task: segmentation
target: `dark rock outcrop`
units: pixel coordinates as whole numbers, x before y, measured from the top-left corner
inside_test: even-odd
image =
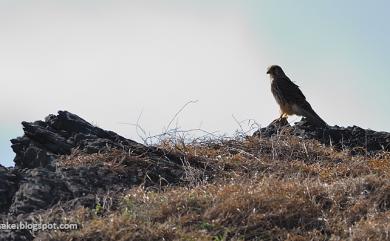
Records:
[[[12,199],[14,195],[18,189],[18,179],[16,175],[6,168],[0,165],[0,213],[6,212],[9,209],[10,205],[11,207]]]
[[[22,177],[19,183],[19,190],[15,193],[13,202],[8,212],[12,215],[15,215],[23,213],[29,213],[37,210],[46,208],[51,206],[62,200],[67,200],[72,197],[72,193],[67,189],[65,181],[56,173],[44,168],[36,168],[23,170],[19,173]]]
[[[155,186],[170,185],[185,183],[186,168],[183,164],[185,157],[178,153],[171,153],[153,146],[146,146],[125,138],[111,131],[106,131],[89,123],[76,115],[65,111],[61,111],[56,115],[50,115],[43,121],[38,121],[31,123],[23,122],[24,136],[11,140],[13,149],[16,154],[15,161],[15,168],[10,169],[0,166],[0,216],[3,223],[8,221],[9,223],[30,220],[34,220],[35,214],[65,203],[65,206],[82,206],[93,208],[99,203],[100,198],[108,193],[115,195],[135,185]],[[65,165],[59,161],[60,157],[70,154],[74,151],[81,154],[91,154],[96,153],[96,159],[89,163],[80,163]],[[1,230],[0,235],[0,240],[33,240],[33,235],[27,230]],[[99,160],[99,153],[111,152],[116,149],[121,159],[117,169]],[[185,163],[198,170],[203,174],[200,178],[207,178],[209,167],[199,159],[186,159]]]
[[[291,134],[306,139],[315,139],[326,145],[330,145],[339,149],[348,148],[355,152],[372,152],[384,150],[385,151],[390,151],[390,133],[386,132],[379,132],[367,129],[363,129],[356,126],[348,127],[330,126],[327,128],[319,128],[312,125],[304,118],[292,126],[288,123],[286,119],[276,120],[266,127],[259,130],[254,133],[253,136],[257,136],[270,137],[279,134]]]
[[[70,154],[72,149],[77,148],[88,153],[96,153],[105,149],[112,148],[121,148],[127,150],[131,149],[137,153],[145,151],[145,146],[141,145],[136,142],[125,138],[111,131],[106,131],[98,127],[97,128],[78,116],[66,111],[59,111],[57,115],[50,115],[43,121],[36,121],[32,123],[22,122],[24,132],[24,136],[11,140],[12,148],[16,154],[14,161],[17,168],[25,168],[46,167],[52,165],[54,160],[61,155]]]

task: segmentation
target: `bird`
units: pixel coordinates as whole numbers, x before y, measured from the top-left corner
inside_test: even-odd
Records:
[[[327,123],[315,112],[300,89],[299,90],[299,86],[292,82],[286,75],[281,67],[277,65],[272,65],[268,68],[266,73],[270,75],[271,85],[271,90],[274,97],[276,101],[279,105],[281,114],[279,118],[280,120],[286,118],[290,115],[296,115],[306,117],[309,122],[314,125],[320,127],[328,127]]]

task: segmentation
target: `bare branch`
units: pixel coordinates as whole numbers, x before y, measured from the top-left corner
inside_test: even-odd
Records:
[[[170,121],[167,127],[166,126],[166,131],[167,133],[167,129],[168,131],[172,123],[178,116],[189,104],[193,104],[198,102],[198,100],[190,100],[181,107],[178,112],[176,112],[172,119]]]

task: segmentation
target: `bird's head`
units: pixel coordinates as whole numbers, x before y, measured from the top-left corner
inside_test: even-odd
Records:
[[[276,65],[273,65],[269,67],[268,68],[266,73],[270,75],[272,77],[281,77],[285,76],[285,74],[283,70],[280,66]]]

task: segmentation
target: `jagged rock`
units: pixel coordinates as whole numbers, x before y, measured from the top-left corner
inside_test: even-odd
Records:
[[[277,119],[270,123],[266,128],[262,128],[254,133],[253,135],[256,136],[260,136],[270,137],[277,134],[286,129],[286,127],[290,127],[290,126],[286,118],[280,118],[282,119]]]
[[[3,222],[7,221],[14,222],[35,220],[34,216],[51,208],[65,205],[69,207],[81,206],[92,208],[99,202],[99,197],[104,196],[108,193],[119,193],[135,185],[156,186],[185,182],[184,155],[176,153],[171,153],[153,146],[146,146],[125,138],[111,131],[106,131],[89,123],[76,115],[66,111],[59,111],[57,115],[50,115],[43,121],[23,122],[24,136],[11,140],[12,148],[16,154],[14,161],[16,167],[10,169],[0,166],[0,215]],[[112,154],[113,149],[117,149],[121,159],[120,168],[115,168],[97,159],[87,163],[64,165],[58,157],[71,154],[74,149],[81,154],[103,153],[107,151]],[[32,240],[33,236],[26,230],[0,230],[0,240]],[[185,159],[186,163],[190,164],[192,168],[199,168],[203,178],[209,177],[205,163],[197,159]]]
[[[17,215],[21,213],[26,213],[45,208],[49,207],[62,200],[67,200],[71,198],[72,194],[67,188],[65,184],[62,180],[59,175],[56,175],[56,173],[44,168],[37,168],[33,169],[27,169],[22,171],[21,174],[23,177],[19,184],[19,190],[15,193],[14,200],[10,208],[9,213],[13,215]]]
[[[14,216],[33,212],[51,207],[60,202],[66,202],[72,199],[75,203],[78,199],[79,204],[86,204],[86,206],[91,206],[91,202],[89,199],[85,200],[83,198],[91,195],[100,194],[110,191],[119,190],[124,187],[128,187],[141,182],[131,178],[131,175],[118,175],[118,173],[108,168],[97,165],[86,167],[74,167],[58,168],[54,171],[44,168],[25,169],[20,172],[22,179],[19,184],[20,186],[14,196],[14,200],[9,209],[9,214]]]
[[[0,241],[29,241],[34,239],[34,238],[30,232],[28,230],[24,229],[22,230],[1,230],[0,233]]]
[[[145,149],[145,147],[136,142],[127,139],[111,131],[106,131],[98,127],[97,128],[78,116],[66,111],[59,111],[57,115],[50,115],[43,121],[36,121],[32,123],[22,122],[24,132],[24,136],[11,140],[12,144],[12,148],[16,154],[14,161],[17,168],[22,168],[49,167],[53,165],[53,161],[60,155],[70,154],[72,149],[77,148],[88,153],[95,153],[101,151],[106,148],[120,148],[128,150],[133,148],[135,152],[139,149]]]
[[[74,114],[64,111],[59,111],[58,115],[50,115],[43,121],[38,121],[31,123],[23,122],[24,136],[12,140],[12,147],[16,154],[15,160],[16,166],[15,171],[17,175],[13,175],[5,168],[0,169],[0,194],[2,192],[0,209],[3,213],[9,211],[10,216],[33,212],[37,210],[49,208],[59,202],[64,202],[92,194],[97,194],[129,187],[143,183],[145,186],[171,184],[182,182],[185,171],[183,165],[183,156],[176,153],[170,153],[155,147],[148,147],[123,137],[111,131],[106,131],[91,124]],[[70,154],[73,148],[85,154],[102,152],[113,149],[123,150],[123,158],[120,171],[105,165],[97,160],[87,165],[57,165],[58,156]],[[197,160],[187,160],[195,168],[206,169],[205,164]],[[207,178],[207,172],[202,175]]]
[[[18,180],[17,176],[8,169],[0,165],[0,213],[7,212],[9,208],[11,205],[12,199],[14,195],[18,188]]]
[[[304,118],[293,126],[292,126],[284,119],[273,121],[270,125],[255,132],[252,136],[257,136],[270,137],[277,134],[284,133],[288,133],[307,139],[315,139],[326,145],[331,145],[337,148],[349,148],[355,151],[364,151],[371,152],[383,150],[390,151],[390,133],[384,132],[378,132],[367,129],[367,130],[356,126],[348,127],[330,126],[326,128],[320,128],[312,125]]]

